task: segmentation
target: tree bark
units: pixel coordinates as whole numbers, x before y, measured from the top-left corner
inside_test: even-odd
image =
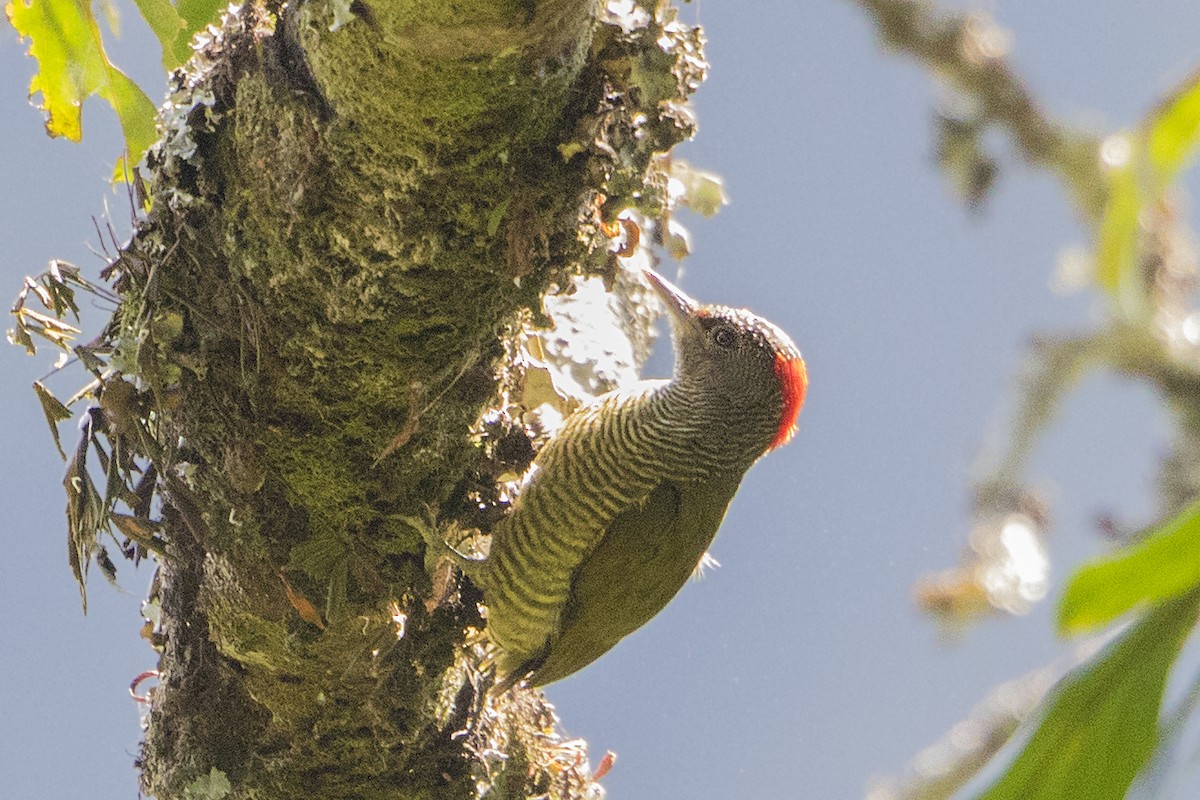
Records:
[[[512,356],[524,326],[541,318],[541,296],[577,274],[610,274],[615,264],[597,223],[630,206],[654,218],[667,213],[665,153],[694,131],[686,100],[705,73],[699,30],[678,23],[668,5],[646,2],[619,13],[596,2],[343,0],[279,3],[246,4],[203,40],[194,61],[175,74],[160,144],[149,155],[148,211],[108,272],[123,299],[95,352],[110,352],[92,444],[125,485],[116,492],[133,510],[122,530],[163,551],[149,606],[161,659],[141,761],[144,791],[157,797],[454,797],[595,796],[584,750],[556,738],[553,714],[539,693],[522,689],[488,700],[480,648],[470,637],[482,627],[474,588],[432,587],[414,520],[436,519],[483,527],[502,510],[496,478],[529,464],[529,433],[507,401],[522,378]],[[95,554],[77,515],[72,531],[85,560]]]

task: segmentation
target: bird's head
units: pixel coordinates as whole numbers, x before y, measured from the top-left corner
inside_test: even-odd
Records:
[[[653,270],[645,270],[648,280],[667,310],[671,323],[676,352],[675,381],[698,387],[706,397],[726,406],[733,417],[764,419],[770,439],[766,449],[772,449],[788,442],[796,431],[798,418],[807,391],[807,371],[801,354],[788,335],[772,323],[744,309],[698,303]]]

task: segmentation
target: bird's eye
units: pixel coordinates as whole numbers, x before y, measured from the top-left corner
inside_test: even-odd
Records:
[[[712,335],[714,340],[717,345],[723,348],[731,348],[737,343],[737,334],[731,329],[723,326],[715,328]]]

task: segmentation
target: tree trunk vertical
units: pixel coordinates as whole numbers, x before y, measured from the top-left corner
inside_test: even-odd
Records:
[[[686,101],[705,73],[699,30],[679,23],[667,3],[628,4],[620,13],[596,2],[303,1],[243,5],[202,40],[195,59],[174,75],[160,143],[149,155],[148,212],[110,270],[122,300],[101,341],[111,352],[96,432],[128,486],[117,492],[139,518],[151,518],[164,553],[149,603],[162,662],[141,760],[144,790],[158,797],[373,797],[584,796],[592,790],[584,751],[553,736],[553,715],[538,692],[520,690],[485,704],[472,629],[482,629],[473,587],[432,587],[415,521],[433,518],[482,526],[498,512],[497,476],[528,464],[527,432],[502,401],[522,378],[510,355],[546,291],[579,274],[610,274],[614,263],[597,224],[627,206],[657,218],[667,212],[666,153],[695,129]]]

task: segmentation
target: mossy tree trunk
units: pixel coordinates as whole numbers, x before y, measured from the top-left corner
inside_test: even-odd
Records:
[[[540,317],[541,295],[573,274],[610,272],[614,264],[597,222],[630,205],[654,218],[665,213],[665,153],[693,132],[686,99],[704,75],[700,35],[653,1],[618,14],[595,1],[304,0],[284,6],[273,1],[232,12],[174,81],[161,144],[149,156],[148,213],[109,270],[122,301],[95,352],[110,352],[91,440],[129,487],[116,492],[134,511],[120,520],[121,530],[163,553],[151,598],[162,662],[141,760],[144,789],[157,797],[471,797],[487,786],[495,797],[582,796],[590,790],[585,754],[545,736],[554,719],[538,693],[523,689],[489,702],[468,629],[482,627],[473,588],[432,587],[414,520],[434,518],[480,525],[497,512],[496,477],[528,464],[526,433],[500,401],[521,377],[510,358],[524,321]],[[81,563],[95,555],[90,499],[74,485],[72,531]]]

